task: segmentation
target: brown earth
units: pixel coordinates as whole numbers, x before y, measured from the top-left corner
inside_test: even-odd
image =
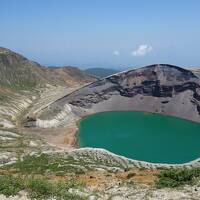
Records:
[[[24,129],[22,130],[28,134],[33,134],[37,136],[43,140],[51,145],[55,146],[59,148],[70,149],[74,148],[76,145],[76,135],[77,127],[75,126],[70,126],[72,127],[67,127],[49,128],[38,128]]]
[[[153,186],[157,177],[156,178],[156,174],[160,171],[156,170],[145,170],[147,169],[142,170],[137,168],[133,168],[128,171],[124,172],[108,173],[110,172],[100,171],[91,171],[84,174],[78,176],[78,180],[83,183],[87,185],[85,186],[96,188],[102,187],[101,188],[113,185],[120,185],[124,183],[133,183],[142,184],[146,185]],[[127,175],[131,173],[135,174],[130,179]]]

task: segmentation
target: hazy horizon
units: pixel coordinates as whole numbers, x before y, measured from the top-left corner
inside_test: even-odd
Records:
[[[28,0],[20,0],[16,1],[8,0],[0,0],[1,5],[0,10],[0,18],[1,28],[0,37],[1,41],[0,46],[5,47],[24,55],[28,58],[46,66],[60,66],[69,65],[83,68],[100,67],[107,68],[124,69],[154,64],[155,63],[166,63],[186,67],[196,67],[200,66],[199,55],[198,51],[200,42],[200,21],[199,23],[200,14],[199,10],[200,6],[200,1],[183,1],[179,0],[173,1],[146,0],[136,1],[129,0],[123,1],[106,0],[98,1],[87,0],[83,1],[79,0],[72,1],[68,0]]]

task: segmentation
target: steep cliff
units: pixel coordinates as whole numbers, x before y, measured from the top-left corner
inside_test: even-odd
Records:
[[[127,71],[116,74],[101,80],[99,80],[76,91],[71,94],[64,97],[52,104],[52,108],[61,107],[66,104],[70,105],[72,109],[77,115],[82,116],[93,113],[106,111],[127,110],[145,111],[149,112],[167,114],[195,121],[200,122],[200,79],[190,71],[179,67],[165,64],[160,64],[158,65],[153,65],[137,69]]]

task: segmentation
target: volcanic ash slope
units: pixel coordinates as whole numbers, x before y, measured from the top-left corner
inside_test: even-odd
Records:
[[[94,113],[106,111],[143,111],[175,116],[198,122],[200,122],[200,79],[190,71],[176,66],[162,64],[158,65],[153,65],[138,69],[119,73],[97,81],[78,90],[62,98],[54,103],[54,107],[58,106],[61,107],[67,104],[69,104],[76,115],[82,116]]]

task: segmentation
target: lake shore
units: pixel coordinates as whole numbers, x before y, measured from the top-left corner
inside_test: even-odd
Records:
[[[184,163],[195,159],[199,157],[198,155],[195,156],[191,159],[186,160],[184,155],[184,157],[183,157],[181,152],[182,152],[180,148],[184,147],[185,149],[185,144],[183,141],[180,143],[178,138],[174,137],[176,132],[178,131],[178,135],[183,134],[184,131],[189,132],[193,132],[191,133],[195,134],[196,130],[200,127],[198,123],[191,123],[190,121],[181,119],[176,117],[166,116],[158,114],[145,112],[118,112],[114,111],[116,112],[103,112],[96,114],[89,115],[84,117],[77,122],[77,125],[80,129],[80,123],[83,123],[85,119],[89,120],[94,117],[97,116],[103,116],[108,115],[105,113],[113,113],[114,115],[118,113],[126,113],[129,115],[135,114],[139,116],[137,117],[141,117],[140,115],[150,116],[148,118],[147,122],[145,122],[146,118],[142,119],[148,128],[154,128],[154,126],[152,126],[153,122],[153,121],[150,123],[148,122],[153,116],[153,120],[154,118],[158,118],[159,122],[157,123],[156,121],[156,127],[160,126],[159,130],[155,130],[153,130],[153,134],[156,131],[160,138],[162,136],[159,132],[167,131],[168,129],[173,130],[177,130],[173,133],[170,132],[170,137],[174,138],[172,140],[168,138],[169,134],[166,133],[165,137],[164,135],[166,142],[162,144],[168,149],[168,140],[171,140],[171,151],[169,151],[168,152],[179,152],[179,156],[178,154],[177,157],[180,161],[176,162],[175,160],[170,162],[171,164],[171,162],[175,164],[180,163]],[[94,136],[93,132],[95,131],[95,140],[94,138],[92,144],[88,144],[84,139],[84,145],[80,147],[98,147],[107,149],[112,151],[112,147],[106,145],[106,140],[102,145],[97,142],[96,142],[96,137],[99,137],[98,134],[99,130],[97,130],[103,127],[107,127],[106,131],[107,130],[109,126],[113,126],[109,123],[103,124],[100,123],[104,120],[103,118],[99,119],[94,122],[94,120],[93,122],[97,127],[97,123],[99,124],[99,128],[95,129],[96,127],[92,127],[87,130],[87,134],[89,134],[90,142]],[[129,158],[149,161],[151,162],[152,161],[141,157],[137,157],[138,152],[141,152],[140,146],[139,148],[137,144],[135,144],[134,147],[139,149],[133,153],[130,153],[131,146],[123,154],[120,153],[115,151],[116,154],[124,155],[125,157],[129,157]],[[152,151],[152,155],[156,155],[163,161],[158,160],[154,161],[155,163],[159,162],[160,163],[167,163],[166,161],[164,162],[164,155],[165,150],[163,150],[164,152],[161,151],[163,147],[159,147],[159,154],[161,155],[157,155],[157,154],[158,150],[154,149],[154,154]],[[151,145],[151,141],[158,141],[155,143],[160,144],[157,137],[154,138],[154,135],[149,135],[149,133],[145,135]],[[118,138],[114,139],[115,135],[114,134],[112,138],[106,138],[110,141],[109,143],[114,145]],[[115,122],[114,126],[116,126],[116,124],[120,123],[121,120],[125,123],[128,118],[124,116],[125,119],[126,118],[125,122],[124,119],[118,119],[118,122]],[[149,146],[148,142],[146,142],[144,146],[146,147],[141,151],[145,153],[145,149]],[[196,142],[191,140],[190,136],[187,140],[188,145],[190,146],[190,142]],[[127,144],[121,144],[120,142],[120,146],[124,148],[126,148]],[[126,136],[126,134],[121,135],[120,133],[117,137],[123,138],[122,137]],[[130,129],[133,125],[132,121],[138,120],[136,119],[130,119],[132,120],[130,126]],[[140,128],[141,127],[139,126],[136,132],[134,133],[141,132]],[[126,126],[120,131],[126,130],[126,133],[128,130]],[[111,132],[117,132],[117,129],[114,128]],[[130,141],[126,138],[127,141],[121,141],[123,140],[120,141],[125,143]],[[106,120],[111,122],[113,119],[113,117],[111,121],[111,118]],[[170,129],[170,124],[176,127],[174,127]],[[77,129],[77,131],[76,136],[77,138],[79,133]],[[116,142],[115,149],[121,147],[117,147],[116,145],[118,145],[119,146]],[[189,130],[187,127],[191,127],[193,129]],[[179,130],[182,128],[180,127],[185,127],[183,130]],[[91,135],[89,130],[91,130],[93,130]],[[163,121],[162,126],[160,125],[161,121]],[[199,152],[194,150],[193,153],[195,152],[197,153]],[[137,123],[141,123],[139,120],[136,124],[137,126]],[[167,127],[165,128],[161,127],[166,126],[167,123]],[[101,132],[104,132],[104,129],[102,129]],[[99,138],[97,140],[100,141],[102,140]],[[134,158],[129,156],[134,155]],[[143,127],[143,129],[145,125],[140,126]],[[150,118],[149,118],[151,115],[152,117]],[[174,157],[174,153],[173,153],[173,157]],[[184,148],[183,153],[185,150]],[[77,142],[79,138],[78,137]],[[143,140],[143,138],[140,139]],[[132,143],[129,144],[132,145]],[[179,144],[178,146],[176,145]]]

